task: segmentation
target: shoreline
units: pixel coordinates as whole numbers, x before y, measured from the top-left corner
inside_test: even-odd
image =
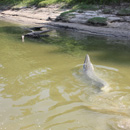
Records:
[[[83,33],[84,33],[97,36],[103,36],[117,38],[121,39],[130,40],[130,31],[127,30],[123,30],[116,28],[117,29],[113,28],[97,27],[82,25],[83,24],[69,23],[56,22],[52,22],[48,24],[47,25],[49,26],[61,28],[65,29],[69,29]]]
[[[41,26],[54,28],[58,28],[69,29],[81,32],[81,33],[85,33],[93,35],[105,36],[119,38],[127,40],[130,40],[130,29],[124,28],[115,27],[105,26],[93,26],[85,25],[80,23],[68,22],[60,22],[62,21],[54,22],[55,18],[65,11],[67,10],[65,9],[59,9],[59,7],[53,6],[48,6],[50,7],[42,8],[35,8],[37,7],[29,8],[24,8],[17,10],[10,10],[12,9],[6,10],[4,11],[0,10],[0,20],[13,23],[22,25],[23,26],[32,26],[30,27],[37,26]],[[51,19],[52,20],[48,20],[49,16]]]

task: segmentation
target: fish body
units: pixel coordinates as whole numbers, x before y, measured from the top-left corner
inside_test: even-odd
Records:
[[[85,60],[83,66],[83,70],[85,74],[85,77],[89,83],[90,84],[93,86],[100,88],[101,90],[109,85],[103,80],[98,77],[95,73],[93,64],[91,63],[89,55],[86,55]]]

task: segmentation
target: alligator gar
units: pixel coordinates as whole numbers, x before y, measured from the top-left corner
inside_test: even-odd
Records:
[[[93,64],[91,63],[89,55],[86,55],[85,60],[83,66],[83,70],[85,74],[85,77],[89,83],[90,84],[93,86],[100,88],[100,90],[104,90],[104,87],[105,89],[108,85],[105,81],[99,78],[95,73]]]

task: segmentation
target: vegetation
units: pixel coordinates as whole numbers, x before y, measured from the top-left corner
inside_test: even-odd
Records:
[[[118,11],[117,15],[122,16],[130,16],[130,8],[126,9],[122,9]]]
[[[73,6],[71,10],[67,11],[64,12],[60,14],[60,17],[64,17],[68,15],[69,15],[69,16],[73,14],[69,14],[76,11],[77,9],[78,11],[78,13],[83,13],[83,10],[98,10],[99,8],[99,7],[95,5],[91,5],[90,3],[90,5],[86,5],[82,3],[79,4],[74,6]]]
[[[93,4],[94,5],[90,4],[78,3],[80,4],[76,4],[74,7],[73,5],[73,9],[77,9],[88,10],[98,10],[99,8],[99,6],[97,6]]]
[[[112,10],[110,9],[103,9],[102,13],[103,12],[105,14],[111,14],[112,12]]]
[[[118,4],[122,2],[130,2],[130,0],[79,0],[81,1],[77,0],[1,0],[0,3],[2,5],[6,5],[4,4],[9,5],[15,6],[13,5],[30,6],[34,5],[39,6],[45,6],[51,4],[62,2],[67,3],[69,5],[73,5],[78,4],[78,7],[76,8],[80,8],[81,7],[86,9],[86,6],[83,4],[110,4],[110,3],[114,4]],[[95,8],[94,6],[93,8]]]
[[[77,11],[73,9],[69,11],[66,11],[60,14],[60,18],[61,17],[67,16],[65,15],[68,14],[72,12],[73,12]]]
[[[107,19],[106,18],[100,17],[93,17],[95,18],[90,18],[87,22],[87,24],[95,25],[96,26],[100,26],[98,25],[103,26],[107,25],[107,21],[106,23]]]

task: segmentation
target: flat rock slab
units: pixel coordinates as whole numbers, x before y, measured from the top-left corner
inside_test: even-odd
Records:
[[[124,22],[124,19],[120,17],[112,16],[114,17],[109,17],[107,18],[108,22],[112,22],[110,23],[115,22]]]
[[[116,13],[108,14],[104,14],[102,10],[98,10],[96,11],[82,11],[83,12],[79,13],[81,11],[72,12],[69,13],[62,17],[61,18],[60,20],[64,22],[77,23],[82,24],[86,24],[89,19],[97,17],[104,18],[108,19],[107,20],[108,25],[107,27],[123,28],[128,30],[129,28],[128,29],[126,25],[128,24],[129,26],[130,20],[130,16],[117,16]],[[61,19],[63,18],[64,20]],[[122,25],[120,26],[117,25]],[[98,24],[97,26],[99,26]],[[120,24],[121,23],[123,24]]]

